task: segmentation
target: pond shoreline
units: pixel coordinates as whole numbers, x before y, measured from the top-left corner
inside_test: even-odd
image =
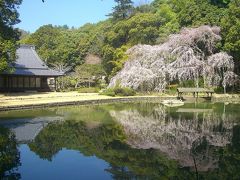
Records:
[[[176,96],[164,95],[160,96],[160,95],[137,96],[125,97],[116,97],[102,96],[94,93],[90,94],[67,94],[61,95],[63,94],[51,95],[46,96],[39,94],[33,94],[34,97],[30,96],[17,96],[19,95],[12,96],[8,96],[0,97],[1,102],[0,107],[0,111],[5,111],[18,110],[27,109],[44,108],[64,106],[79,105],[103,104],[109,103],[126,102],[137,102],[141,101],[146,102],[160,102],[164,100],[176,100],[177,98]],[[200,102],[209,101],[215,103],[215,102],[240,103],[240,94],[231,95],[227,94],[226,95],[220,94],[214,94],[211,100],[201,97],[196,99],[191,96],[185,96],[185,102],[196,102],[196,101]]]
[[[105,104],[121,102],[137,102],[142,101],[147,102],[145,101],[156,102],[160,102],[163,100],[169,99],[173,99],[174,100],[178,98],[174,97],[169,97],[151,96],[138,96],[136,97],[114,97],[106,99],[100,99],[84,100],[72,101],[62,102],[44,103],[29,104],[21,105],[20,105],[0,106],[0,111],[5,111],[16,110],[41,108],[58,107],[62,106],[81,105],[88,105],[101,104]]]

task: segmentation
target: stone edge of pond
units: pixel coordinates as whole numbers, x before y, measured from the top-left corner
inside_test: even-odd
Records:
[[[77,105],[82,105],[101,104],[113,103],[122,102],[133,102],[144,101],[144,102],[148,101],[155,102],[159,102],[163,100],[170,99],[178,99],[175,97],[169,97],[163,96],[165,97],[157,96],[150,96],[146,97],[146,96],[144,97],[123,97],[117,98],[103,99],[85,100],[74,101],[62,102],[46,103],[32,104],[22,105],[18,105],[4,106],[0,107],[0,112],[2,111],[21,110],[25,110],[39,108],[39,109],[43,108],[54,107],[66,106]]]
[[[225,102],[232,103],[240,103],[240,94],[236,94],[232,95],[227,94],[225,95],[220,95],[216,96],[216,95],[212,97],[211,101],[214,103],[220,102],[224,102],[225,104]]]

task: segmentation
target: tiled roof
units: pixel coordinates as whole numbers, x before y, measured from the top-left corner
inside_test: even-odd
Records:
[[[18,118],[17,120],[15,119],[2,119],[0,122],[0,126],[2,126],[11,130],[15,135],[17,142],[21,143],[25,142],[26,143],[32,142],[35,138],[40,132],[43,128],[47,126],[49,123],[57,121],[61,121],[63,119],[59,116],[55,117],[51,116],[42,116],[44,117],[39,116],[41,117],[23,118],[24,119]]]
[[[13,66],[14,66],[15,70],[12,74],[15,75],[22,75],[41,76],[59,76],[63,75],[63,74],[57,71],[51,69],[42,61],[38,55],[35,50],[35,47],[31,45],[21,45],[19,49],[18,48],[16,53],[17,57],[17,58]]]
[[[23,75],[28,76],[26,75],[33,76],[50,76],[48,77],[56,76],[60,76],[64,74],[59,73],[59,72],[48,68],[46,69],[39,69],[27,68],[21,69],[23,68],[16,68],[13,74],[16,75],[21,75],[25,76]]]

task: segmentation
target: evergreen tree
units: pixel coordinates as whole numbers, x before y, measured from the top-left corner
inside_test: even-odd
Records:
[[[240,73],[240,0],[233,0],[229,5],[229,10],[228,8],[226,16],[222,19],[221,23],[222,33],[224,45],[224,50],[225,50],[231,54],[234,57],[235,61],[235,70],[239,75]]]
[[[113,8],[113,12],[110,14],[108,15],[110,16],[115,20],[121,20],[125,19],[129,17],[131,13],[131,10],[133,10],[133,2],[130,0],[116,0],[114,1],[118,4],[114,7]]]
[[[21,4],[22,0],[0,0],[0,11],[1,9],[0,16],[0,72],[2,72],[10,69],[10,68],[9,64],[15,60],[15,54],[17,46],[16,45],[16,40],[17,42],[19,36],[19,32],[12,27],[14,25],[20,22],[19,18],[18,20],[19,15],[16,9],[17,9],[20,4]]]

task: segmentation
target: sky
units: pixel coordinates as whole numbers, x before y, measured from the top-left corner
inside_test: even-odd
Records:
[[[115,5],[114,0],[45,0],[44,4],[41,0],[23,0],[23,1],[18,10],[20,17],[21,22],[14,27],[16,27],[32,33],[34,32],[41,26],[49,24],[56,25],[68,25],[69,28],[73,27],[77,28],[87,23],[96,23],[100,21],[109,18],[105,15],[111,13],[112,9]],[[137,5],[141,3],[149,2],[153,0],[133,0],[134,4]]]

